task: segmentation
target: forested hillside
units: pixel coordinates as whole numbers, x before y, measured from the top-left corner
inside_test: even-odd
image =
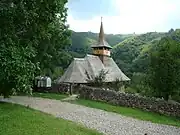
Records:
[[[148,60],[146,59],[148,54],[146,53],[148,52],[151,47],[152,49],[153,44],[165,36],[165,33],[150,32],[152,33],[148,33],[140,35],[135,36],[128,38],[122,42],[121,42],[113,47],[112,54],[112,56],[118,65],[124,72],[130,76],[132,76],[132,73],[135,72],[145,72],[147,68],[146,68]]]

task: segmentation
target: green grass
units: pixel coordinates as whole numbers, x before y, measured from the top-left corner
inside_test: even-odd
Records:
[[[149,112],[138,109],[126,107],[116,106],[111,105],[106,103],[94,101],[88,100],[81,99],[71,102],[73,103],[86,106],[88,107],[95,108],[103,110],[110,112],[113,112],[124,115],[125,116],[131,117],[142,120],[150,121],[154,123],[164,124],[169,125],[177,126],[180,127],[180,119],[178,118],[171,117],[169,116],[161,115],[157,113]]]
[[[49,93],[38,93],[37,92],[33,93],[34,98],[35,97],[39,97],[52,99],[61,100],[68,97],[68,95],[59,94]]]
[[[26,108],[19,105],[4,103],[0,103],[0,135],[49,135],[99,135],[101,134],[93,130],[87,129],[82,126],[69,121],[53,117],[53,116],[31,109]]]

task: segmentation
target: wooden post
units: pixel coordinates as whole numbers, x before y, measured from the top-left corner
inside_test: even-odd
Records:
[[[70,85],[69,94],[72,95],[72,92],[73,86],[71,82]]]

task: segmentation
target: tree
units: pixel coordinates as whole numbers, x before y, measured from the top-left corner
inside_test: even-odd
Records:
[[[115,91],[122,91],[123,90],[122,87],[123,89],[125,84],[122,80],[121,82],[122,79],[116,78],[115,81],[109,84]]]
[[[180,80],[179,81],[180,75],[180,44],[178,41],[174,40],[170,37],[166,37],[161,40],[158,45],[159,48],[154,52],[151,53],[150,59],[150,66],[149,81],[148,81],[151,88],[152,88],[154,96],[161,97],[162,97],[166,100],[168,100],[169,96],[172,95],[176,94],[179,92]]]
[[[67,2],[67,0],[29,0],[1,0],[0,3],[0,60],[0,83],[1,87],[0,90],[0,94],[2,94],[6,97],[16,92],[30,92],[33,78],[35,74],[38,70],[40,65],[41,69],[46,68],[50,68],[50,65],[54,66],[61,65],[57,62],[60,54],[64,53],[64,49],[67,44],[69,44],[69,39],[70,33],[66,24],[65,26],[66,19],[66,15],[67,10],[64,6]],[[52,62],[49,63],[50,60],[54,60],[52,64]]]
[[[93,86],[102,87],[103,86],[105,82],[106,76],[108,73],[108,71],[106,71],[102,69],[98,72],[100,73],[93,78],[90,76],[89,75],[86,71],[85,73],[87,76],[88,80],[87,80],[89,84]]]
[[[68,26],[65,25],[65,21],[67,20],[62,20],[62,16],[58,16],[49,26],[49,30],[48,32],[50,36],[50,37],[48,40],[48,42],[44,42],[38,46],[37,51],[38,49],[38,54],[36,57],[36,61],[40,62],[41,65],[40,66],[42,70],[41,74],[46,74],[48,73],[50,77],[57,76],[55,72],[54,72],[57,67],[62,67],[63,69],[67,68],[67,64],[68,66],[72,59],[72,58],[68,51],[68,48],[71,43],[70,36],[71,36],[71,32],[68,30]],[[66,11],[61,11],[64,12]],[[47,71],[49,72],[46,72]]]

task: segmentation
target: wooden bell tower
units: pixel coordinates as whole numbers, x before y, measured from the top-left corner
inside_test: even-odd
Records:
[[[99,57],[103,63],[104,61],[104,57],[110,57],[110,51],[112,48],[105,40],[105,38],[103,26],[102,17],[101,18],[101,23],[99,35],[98,44],[92,46],[93,50],[93,55],[95,55],[99,56]]]

